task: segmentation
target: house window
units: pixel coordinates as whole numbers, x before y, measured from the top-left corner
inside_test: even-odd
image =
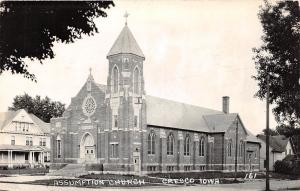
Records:
[[[167,155],[173,155],[174,153],[174,137],[172,133],[171,132],[167,138]]]
[[[119,78],[118,74],[118,70],[116,66],[113,68],[113,93],[117,93],[118,91],[118,87],[119,79],[117,78]]]
[[[118,127],[118,116],[116,115],[114,115],[114,127]]]
[[[29,137],[29,145],[32,146],[33,146],[33,138],[31,137]]]
[[[40,140],[39,145],[42,146],[46,146],[46,138],[40,138]]]
[[[151,131],[151,132],[148,136],[148,154],[155,154],[155,135],[153,131]]]
[[[42,142],[42,146],[46,146],[46,138],[43,138]]]
[[[205,151],[205,141],[204,137],[201,137],[199,144],[200,144],[199,147],[199,156],[204,156],[205,154],[204,155]]]
[[[118,144],[111,144],[111,158],[118,158]]]
[[[231,157],[232,155],[231,156],[232,152],[232,142],[231,138],[228,142],[227,147],[227,151],[228,157]]]
[[[11,145],[15,145],[15,136],[11,136]]]
[[[139,94],[139,82],[140,84],[139,78],[140,74],[139,73],[139,69],[136,67],[134,70],[134,93]]]
[[[137,127],[138,121],[138,117],[136,116],[134,116],[134,127]]]
[[[29,137],[26,137],[26,145],[30,146],[29,145]]]
[[[190,138],[188,134],[185,138],[184,145],[184,154],[185,156],[189,156],[190,154]]]

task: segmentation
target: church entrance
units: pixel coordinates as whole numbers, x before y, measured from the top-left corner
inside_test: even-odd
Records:
[[[96,157],[95,150],[95,145],[94,140],[91,134],[89,133],[87,133],[83,135],[80,146],[80,158],[84,160],[81,161],[86,162],[95,162]]]

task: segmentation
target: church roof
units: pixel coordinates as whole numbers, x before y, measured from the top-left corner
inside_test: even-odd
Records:
[[[195,131],[210,132],[210,129],[203,117],[204,115],[215,114],[220,114],[223,112],[187,104],[169,100],[152,96],[146,96],[147,110],[147,121],[148,125],[149,125],[174,128],[191,130]]]
[[[106,92],[107,86],[103,84],[95,83],[96,85],[101,91]]]
[[[203,116],[207,124],[210,128],[212,132],[223,132],[227,131],[227,130],[232,124],[236,119],[238,115],[239,114],[233,113],[225,114],[222,112],[219,114],[208,115],[208,114]]]
[[[127,25],[128,24],[126,24],[119,35],[117,39],[114,43],[107,56],[110,56],[122,53],[129,53],[134,54],[141,57],[145,58],[143,53],[136,41],[132,33]]]

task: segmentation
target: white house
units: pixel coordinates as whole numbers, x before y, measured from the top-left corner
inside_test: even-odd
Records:
[[[277,135],[279,136],[270,136],[269,143],[270,143],[269,152],[269,170],[272,171],[274,170],[274,165],[277,160],[281,160],[285,158],[287,155],[291,154],[293,155],[294,153],[292,149],[291,143],[289,139],[282,135]],[[265,170],[265,167],[264,162],[266,159],[266,136],[260,134],[256,136],[261,140],[261,144],[260,155],[261,156],[260,161],[260,170]]]
[[[27,166],[32,167],[44,165],[45,163],[50,162],[50,139],[49,134],[50,128],[49,123],[44,122],[34,115],[28,113],[23,109],[16,111],[0,112],[0,166],[10,168],[20,166]]]

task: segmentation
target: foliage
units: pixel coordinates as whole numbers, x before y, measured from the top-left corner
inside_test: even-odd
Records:
[[[46,122],[50,122],[51,117],[61,117],[63,113],[65,110],[65,105],[60,102],[56,101],[51,101],[50,97],[41,98],[39,95],[34,98],[25,93],[24,95],[20,95],[15,97],[13,101],[12,107],[7,108],[14,111],[21,109],[25,109],[28,113],[31,113],[35,115],[42,120]]]
[[[289,174],[293,171],[293,167],[291,162],[289,161],[283,161],[279,160],[275,162],[274,167],[275,172],[280,173]]]
[[[271,129],[269,129],[269,130],[269,135],[271,136],[275,136],[280,134],[275,130]],[[263,129],[263,134],[266,135],[267,130],[265,129]]]
[[[273,112],[277,121],[279,126],[288,126],[292,128],[300,128],[300,86],[299,82],[300,74],[300,14],[299,3],[296,1],[280,1],[273,4],[265,3],[265,6],[261,7],[259,14],[259,18],[263,28],[263,34],[262,38],[263,44],[258,48],[254,48],[253,50],[255,54],[254,58],[257,75],[253,77],[257,82],[259,87],[258,91],[255,95],[261,99],[265,99],[267,90],[267,77],[269,74],[270,80],[269,82],[270,92],[269,102],[275,105]]]
[[[77,1],[69,2],[65,1],[61,2],[57,1],[0,1],[0,74],[4,71],[11,71],[12,74],[21,74],[25,77],[36,81],[35,75],[28,71],[28,65],[24,62],[24,58],[28,58],[32,60],[39,60],[41,64],[43,60],[54,57],[53,46],[54,42],[71,43],[76,39],[81,39],[83,35],[94,35],[98,30],[93,20],[98,17],[108,17],[104,9],[108,9],[115,4],[111,1]]]

